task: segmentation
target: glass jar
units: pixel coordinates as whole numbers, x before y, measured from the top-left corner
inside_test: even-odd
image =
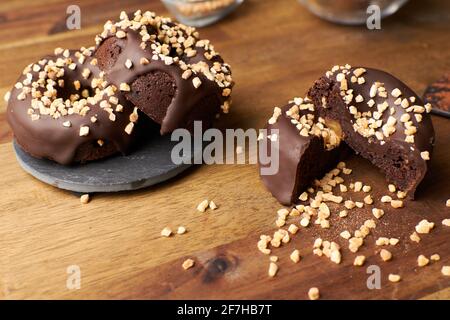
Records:
[[[244,0],[162,0],[162,1],[171,13],[182,23],[190,26],[201,27],[214,23],[221,19],[236,9]]]
[[[381,18],[392,15],[409,0],[298,0],[310,11],[320,17],[329,21],[344,24],[350,24],[354,25],[361,24],[365,24],[367,19],[370,14],[367,13],[367,8],[371,5],[376,5],[380,8]]]

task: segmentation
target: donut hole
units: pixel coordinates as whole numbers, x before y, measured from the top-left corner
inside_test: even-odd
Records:
[[[167,110],[176,94],[177,89],[175,81],[169,74],[161,71],[153,71],[138,77],[131,85],[131,92],[126,94],[127,99],[131,102],[157,123],[161,124],[166,114]]]

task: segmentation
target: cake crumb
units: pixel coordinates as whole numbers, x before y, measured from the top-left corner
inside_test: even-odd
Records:
[[[86,204],[90,202],[90,198],[89,194],[83,194],[80,198],[81,205],[82,204]]]
[[[209,201],[206,199],[204,200],[198,204],[197,209],[197,210],[201,212],[205,212],[209,205]]]
[[[166,237],[170,237],[172,233],[172,230],[170,228],[166,227],[161,231],[161,236]]]
[[[295,249],[290,255],[290,259],[295,263],[298,263],[300,261],[300,257],[299,250]]]
[[[183,262],[182,266],[184,270],[187,270],[193,267],[195,263],[196,262],[192,259],[189,258],[187,259]]]
[[[320,293],[318,288],[314,287],[310,288],[308,292],[308,296],[310,300],[318,300],[320,297]]]
[[[388,279],[390,282],[394,282],[395,283],[400,281],[401,280],[401,276],[396,274],[389,274]]]

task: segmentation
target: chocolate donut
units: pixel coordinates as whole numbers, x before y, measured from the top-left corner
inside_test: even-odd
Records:
[[[168,18],[160,17],[151,12],[142,13],[139,9],[130,19],[125,12],[121,13],[119,22],[115,23],[109,21],[105,24],[103,32],[96,37],[97,48],[95,53],[100,69],[104,71],[109,82],[120,88],[127,99],[157,123],[161,125],[160,132],[165,135],[178,128],[185,128],[192,130],[194,121],[202,121],[204,128],[212,126],[213,120],[219,115],[221,108],[224,113],[228,112],[231,103],[230,96],[233,84],[230,67],[222,59],[208,40],[200,40],[198,33],[194,28],[173,22]]]
[[[125,99],[115,86],[107,82],[102,71],[97,67],[98,61],[93,56],[93,48],[83,48],[79,51],[64,50],[58,47],[54,54],[26,67],[8,97],[7,120],[13,131],[16,141],[23,149],[34,157],[51,159],[63,165],[94,160],[106,157],[118,152],[127,153],[137,138],[141,127],[146,121],[137,121],[139,117],[139,110]]]
[[[318,80],[308,92],[308,97],[312,102],[315,116],[327,120],[330,128],[354,151],[370,161],[384,173],[388,182],[393,184],[412,199],[418,186],[423,179],[429,167],[429,163],[435,140],[433,127],[430,116],[431,104],[426,104],[405,84],[390,74],[379,70],[346,65],[334,67]],[[287,186],[283,193],[282,180],[278,178],[281,174],[261,177],[268,188],[281,203],[289,205],[289,197],[292,203],[305,187],[301,180],[311,180],[308,172],[323,172],[322,166],[332,167],[337,163],[339,157],[330,157],[330,163],[322,164],[322,159],[328,155],[321,149],[314,155],[304,151],[300,156],[288,158],[291,164],[283,163],[284,156],[294,148],[309,146],[312,140],[305,142],[305,138],[292,133],[292,129],[283,128],[296,125],[283,119],[278,125],[280,129],[280,171],[287,170],[283,175]],[[288,137],[283,141],[283,134]],[[316,179],[321,176],[314,174]],[[311,170],[308,166],[315,168]]]

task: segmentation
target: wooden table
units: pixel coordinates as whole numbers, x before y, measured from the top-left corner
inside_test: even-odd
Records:
[[[302,229],[289,244],[273,253],[280,257],[278,274],[274,279],[267,276],[269,259],[257,250],[256,243],[261,233],[273,233],[276,210],[280,207],[261,184],[255,165],[217,165],[196,167],[176,179],[149,189],[128,193],[95,195],[89,205],[82,205],[73,194],[45,185],[26,174],[17,164],[11,146],[11,132],[5,121],[5,104],[2,99],[0,113],[0,165],[3,170],[0,179],[0,298],[219,298],[274,298],[305,299],[310,286],[318,286],[324,299],[395,298],[450,298],[450,279],[440,275],[441,266],[450,264],[449,228],[441,226],[441,220],[450,215],[444,201],[450,197],[449,177],[450,121],[443,118],[432,117],[438,138],[431,171],[419,192],[417,201],[407,203],[405,209],[393,210],[379,204],[379,196],[387,191],[383,177],[366,161],[353,156],[347,163],[355,170],[350,179],[360,179],[374,187],[378,205],[387,212],[361,251],[369,257],[366,265],[378,264],[382,271],[382,290],[368,290],[366,268],[352,267],[354,254],[344,249],[343,263],[337,265],[311,254],[313,237],[334,238],[344,228],[354,228],[370,216],[367,210],[358,211],[345,220],[332,219],[332,228],[327,232],[314,228]],[[450,1],[412,1],[396,15],[382,22],[382,30],[370,31],[362,27],[345,27],[327,23],[313,16],[294,0],[249,0],[226,20],[200,31],[201,35],[211,40],[233,68],[236,83],[232,113],[221,122],[220,127],[262,128],[274,105],[281,105],[294,96],[302,96],[313,81],[333,65],[347,63],[381,68],[392,72],[422,94],[426,85],[450,69],[449,15]],[[121,10],[131,11],[142,9],[168,14],[160,1],[113,1],[109,0],[77,1],[82,10],[82,30],[70,31],[65,30],[66,8],[75,1],[9,1],[0,2],[0,96],[9,90],[25,65],[36,60],[57,46],[74,48],[93,43],[93,38],[106,20],[116,18]],[[400,236],[400,244],[392,248],[394,260],[382,263],[373,242],[378,236]],[[423,217],[436,222],[436,229],[429,235],[423,236],[420,245],[407,240],[414,227]],[[81,269],[81,290],[70,290],[66,288],[67,268],[75,264]],[[419,254],[429,255],[439,253],[442,260],[423,268],[417,267],[416,260]],[[196,212],[196,205],[205,198],[213,199],[219,206],[218,210],[205,213]],[[159,234],[166,225],[174,229],[181,224],[189,230],[185,234],[163,239]],[[287,257],[294,248],[300,249],[302,261],[295,265]],[[189,256],[197,262],[194,268],[184,272],[180,265]],[[387,282],[387,274],[401,273],[403,280],[396,284]]]

